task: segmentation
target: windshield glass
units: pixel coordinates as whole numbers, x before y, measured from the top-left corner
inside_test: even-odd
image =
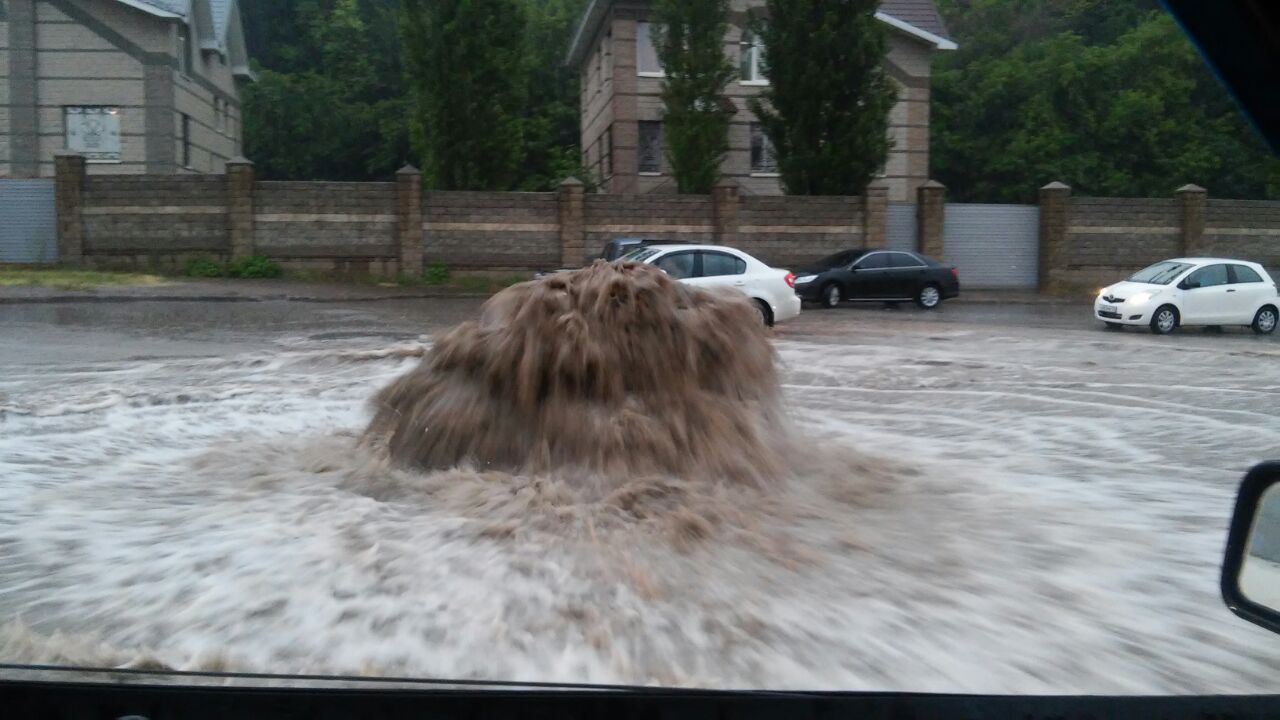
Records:
[[[652,248],[642,247],[630,251],[619,258],[620,261],[641,262],[641,264],[659,253],[660,251]]]
[[[127,668],[749,690],[1057,694],[1280,694],[1280,640],[1234,617],[1215,595],[1234,492],[1246,467],[1280,453],[1280,344],[1274,283],[1280,268],[1280,161],[1165,8],[1184,2],[1071,0],[0,0],[0,362],[0,662],[111,669],[99,681],[141,683]],[[622,241],[644,241],[613,263],[598,257]],[[1190,265],[1220,267],[1175,291]],[[1280,89],[1259,61],[1255,87]],[[1104,294],[1123,278],[1152,285]]]
[[[1183,273],[1192,267],[1190,264],[1165,261],[1150,266],[1139,271],[1128,277],[1126,281],[1151,284],[1166,285],[1172,282]]]

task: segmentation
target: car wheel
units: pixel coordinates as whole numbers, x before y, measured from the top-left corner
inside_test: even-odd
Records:
[[[940,290],[937,285],[929,284],[921,288],[916,297],[916,302],[921,308],[928,309],[934,309],[941,303],[942,299]]]
[[[755,303],[758,312],[764,325],[767,327],[772,327],[774,323],[773,314],[770,308],[764,301],[757,299]]]
[[[1158,308],[1153,315],[1149,326],[1154,334],[1165,335],[1172,333],[1178,327],[1179,321],[1179,317],[1177,309],[1171,305],[1163,305]]]
[[[1105,322],[1106,329],[1111,330],[1119,330],[1124,326],[1120,323],[1112,322]]]
[[[836,307],[842,300],[842,292],[840,286],[834,283],[831,283],[823,287],[821,294],[821,303],[823,307],[830,308]]]
[[[1275,306],[1268,305],[1258,310],[1251,326],[1255,333],[1263,335],[1272,333],[1280,322],[1280,313]]]

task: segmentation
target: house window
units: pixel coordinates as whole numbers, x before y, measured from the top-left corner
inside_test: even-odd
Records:
[[[763,72],[763,45],[761,39],[748,29],[743,31],[740,43],[740,68],[741,82],[748,83],[764,84],[768,82]]]
[[[663,72],[653,40],[651,23],[641,22],[637,24],[636,37],[636,58],[638,74],[644,76],[662,76]]]
[[[606,179],[612,177],[614,171],[613,170],[612,156],[614,140],[613,135],[613,125],[609,125],[604,136],[604,147],[602,160],[603,174]]]
[[[756,174],[777,174],[778,170],[774,149],[771,142],[760,123],[751,123],[751,173]]]
[[[184,113],[180,115],[181,166],[187,168],[191,168],[191,139],[190,135],[191,121],[190,117]]]
[[[187,24],[183,23],[178,25],[178,60],[180,69],[183,74],[188,76],[192,74],[192,66],[190,29]]]
[[[92,106],[69,106],[64,108],[64,121],[65,145],[67,150],[80,153],[88,163],[121,163],[120,117],[122,112],[116,107]]]
[[[662,145],[662,123],[654,121],[639,121],[639,130],[638,169],[639,173],[656,174],[661,173]]]

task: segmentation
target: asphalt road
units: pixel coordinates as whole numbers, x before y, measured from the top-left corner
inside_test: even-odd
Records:
[[[68,302],[0,305],[0,335],[21,341],[0,343],[0,365],[122,359],[153,355],[206,356],[259,348],[284,336],[314,340],[413,339],[439,331],[475,316],[482,299],[398,299],[350,302],[237,301],[227,302],[169,301],[117,302]],[[775,329],[778,339],[839,338],[868,333],[919,332],[932,325],[980,328],[1024,329],[1033,334],[1072,332],[1094,341],[1100,338],[1133,344],[1155,343],[1224,348],[1280,348],[1280,333],[1259,338],[1246,328],[1227,328],[1220,331],[1188,328],[1169,338],[1155,337],[1143,330],[1106,331],[1084,305],[948,302],[936,311],[923,311],[907,304],[890,309],[877,304],[849,304],[831,311],[807,306],[800,317]]]

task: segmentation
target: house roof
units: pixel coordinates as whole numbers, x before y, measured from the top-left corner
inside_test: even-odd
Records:
[[[957,48],[956,43],[949,38],[947,29],[938,11],[934,0],[881,0],[877,18],[898,30],[929,43],[939,50],[953,50]],[[586,44],[593,37],[613,0],[591,0],[580,20],[567,57],[568,64],[577,65],[586,54]]]
[[[243,30],[236,0],[118,0],[116,1],[160,18],[184,20],[195,29],[200,49],[216,52],[228,58],[234,73],[239,76],[253,78],[244,49]]]

